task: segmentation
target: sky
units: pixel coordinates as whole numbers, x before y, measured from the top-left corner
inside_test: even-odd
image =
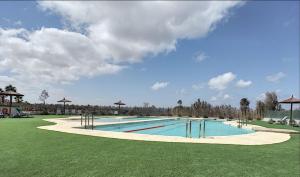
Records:
[[[39,1],[12,2],[6,1],[0,1],[0,87],[3,88],[9,84],[15,85],[19,91],[25,95],[24,100],[34,103],[40,102],[38,98],[42,90],[46,89],[49,93],[48,103],[54,103],[63,97],[70,99],[75,104],[110,105],[117,101],[121,100],[130,106],[142,106],[145,101],[156,106],[171,107],[176,105],[178,99],[182,100],[184,105],[190,105],[197,99],[205,100],[214,105],[225,104],[239,106],[239,100],[244,97],[250,99],[250,106],[254,107],[257,100],[263,100],[265,91],[275,91],[280,99],[286,98],[292,95],[299,98],[299,1],[279,1],[265,2],[249,1],[245,2],[229,1],[174,2],[170,1],[123,2]]]

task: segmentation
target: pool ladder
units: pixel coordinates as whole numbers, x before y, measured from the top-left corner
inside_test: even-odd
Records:
[[[205,120],[201,121],[199,121],[199,137],[200,139],[202,134],[202,138],[206,138],[205,137],[206,121]],[[192,130],[192,121],[190,120],[189,119],[186,123],[186,137],[188,138],[192,138],[192,132],[191,134]],[[202,128],[202,123],[203,121],[203,126]]]
[[[186,123],[186,137],[187,137],[191,138],[192,136],[191,132],[192,130],[192,121],[190,120],[189,119]]]
[[[81,114],[81,125],[82,127],[84,122],[84,127],[86,129],[91,128],[93,131],[94,127],[94,114],[90,113],[83,113],[85,114]],[[91,126],[90,124],[91,121]],[[84,118],[84,121],[83,120]]]

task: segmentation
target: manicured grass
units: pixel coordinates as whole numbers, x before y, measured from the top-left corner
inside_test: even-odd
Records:
[[[115,176],[126,176],[130,177],[135,176],[141,177],[142,176],[203,176],[208,177],[212,176],[216,177],[220,176],[239,177],[300,177],[300,135],[293,135],[289,141],[283,143],[270,145],[256,146],[223,145],[203,144],[166,143],[122,140],[87,136],[63,133],[38,129],[35,127],[50,124],[38,118],[31,119],[8,119],[0,120],[0,177],[65,177],[70,176],[74,177]]]
[[[293,130],[300,131],[300,127],[295,127],[288,125],[273,124],[269,124],[268,122],[256,120],[257,121],[253,121],[249,123],[252,124],[257,125],[269,128],[285,129],[289,129]]]

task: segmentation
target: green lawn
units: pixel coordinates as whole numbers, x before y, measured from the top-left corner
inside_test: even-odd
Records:
[[[151,142],[121,140],[87,136],[70,134],[37,129],[36,126],[47,125],[51,124],[42,120],[38,117],[29,119],[4,119],[0,120],[0,177],[62,177],[73,176],[84,177],[88,176],[92,177],[97,176],[126,176],[130,177],[135,176],[170,176],[174,177],[189,176],[222,177],[226,176],[239,177],[249,176],[250,177],[300,177],[300,135],[293,135],[290,141],[278,144],[259,146],[248,146],[226,145],[173,143]]]

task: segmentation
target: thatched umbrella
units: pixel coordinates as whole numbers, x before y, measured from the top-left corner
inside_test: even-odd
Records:
[[[293,104],[299,104],[300,103],[300,99],[294,98],[292,94],[292,97],[279,102],[280,103],[290,104],[291,105],[290,110],[290,119],[289,124],[291,125],[292,124],[292,120],[293,112],[292,113],[293,108]]]
[[[56,101],[59,102],[63,102],[64,106],[63,104],[63,113],[65,116],[65,103],[68,102],[72,102],[72,101],[65,99],[65,96],[62,100]]]
[[[11,113],[12,101],[12,97],[15,96],[25,96],[22,94],[18,93],[14,91],[2,91],[4,92],[0,92],[0,95],[7,96],[11,97],[10,98],[9,107],[9,114],[11,117]]]
[[[120,113],[120,106],[123,105],[127,105],[124,103],[120,100],[121,101],[119,101],[113,104],[118,105],[118,111],[119,109],[118,113]]]

